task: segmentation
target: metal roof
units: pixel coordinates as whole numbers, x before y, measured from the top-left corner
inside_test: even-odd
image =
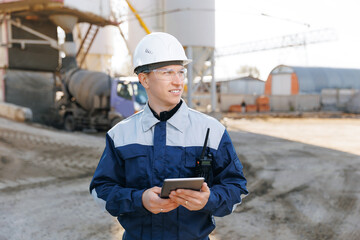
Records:
[[[11,13],[15,17],[23,17],[30,16],[38,18],[47,20],[49,16],[53,15],[64,14],[70,15],[78,17],[78,22],[85,22],[101,26],[112,25],[118,25],[118,23],[112,21],[102,16],[64,4],[64,0],[0,0],[0,14],[4,14]]]
[[[335,89],[360,89],[360,69],[340,68],[313,67],[290,66],[280,65],[272,70],[271,75],[291,73],[295,73],[298,79],[299,87],[299,93],[320,93],[322,89],[330,88]]]

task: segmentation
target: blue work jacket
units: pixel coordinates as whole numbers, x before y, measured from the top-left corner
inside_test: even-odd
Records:
[[[122,121],[110,130],[106,136],[106,146],[93,177],[90,187],[90,191],[99,204],[112,215],[116,217],[125,230],[124,240],[138,239],[153,239],[160,240],[177,239],[181,240],[206,239],[216,226],[213,216],[224,216],[231,213],[241,201],[241,195],[247,195],[246,180],[243,174],[242,167],[225,127],[213,118],[191,109],[183,102],[177,112],[168,121],[160,121],[154,117],[148,105],[140,112]],[[142,195],[145,190],[155,186],[161,187],[165,178],[172,178],[193,177],[196,158],[200,157],[206,134],[207,128],[211,128],[208,140],[208,149],[214,156],[212,167],[213,175],[212,182],[208,183],[211,192],[207,203],[204,208],[198,211],[190,211],[181,206],[171,212],[165,213],[153,214],[143,207],[142,200]]]

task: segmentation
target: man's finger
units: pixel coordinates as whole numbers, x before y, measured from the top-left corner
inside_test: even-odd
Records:
[[[201,190],[201,192],[210,192],[210,191],[209,187],[208,187],[206,182],[205,181],[202,185]]]
[[[161,188],[156,186],[152,188],[152,191],[157,194],[160,194],[161,192]]]
[[[183,189],[179,189],[175,191],[176,196],[177,196],[185,198],[198,198],[201,194],[201,192],[192,190]]]
[[[189,201],[194,202],[198,202],[197,198],[193,196],[190,196],[178,194],[174,195],[176,194],[171,194],[170,196],[170,200],[171,199],[177,203],[181,205],[185,206],[186,201],[191,202]]]

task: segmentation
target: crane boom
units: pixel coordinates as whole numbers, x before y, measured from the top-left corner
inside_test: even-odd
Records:
[[[140,16],[136,10],[131,4],[129,1],[130,0],[126,0],[127,3],[129,7],[134,14],[137,19],[139,22],[139,23],[145,31],[148,34],[152,33],[151,32],[145,23]]]
[[[282,36],[274,38],[250,42],[240,43],[242,44],[217,49],[217,53],[215,56],[216,58],[228,56],[263,51],[277,49],[291,47],[304,46],[308,44],[312,44],[324,42],[333,41],[337,39],[335,31],[331,29],[320,29],[307,32],[287,35]]]

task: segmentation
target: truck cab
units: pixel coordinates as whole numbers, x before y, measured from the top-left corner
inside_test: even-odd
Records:
[[[117,115],[118,117],[109,116],[110,119],[114,119],[111,122],[111,126],[113,126],[124,118],[126,118],[139,111],[143,109],[146,104],[148,99],[145,89],[141,84],[136,77],[123,77],[121,78],[116,78],[112,83],[110,98],[110,105],[111,109],[109,114],[116,116]]]

